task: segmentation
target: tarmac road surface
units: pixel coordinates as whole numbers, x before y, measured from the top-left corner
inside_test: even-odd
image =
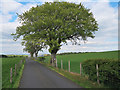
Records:
[[[81,87],[70,80],[59,74],[54,71],[53,71],[41,64],[35,61],[31,60],[29,59],[31,58],[27,58],[26,61],[25,66],[24,68],[22,77],[20,83],[19,88],[81,88]]]

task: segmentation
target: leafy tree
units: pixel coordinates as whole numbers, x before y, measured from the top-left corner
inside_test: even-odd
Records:
[[[26,47],[22,50],[29,52],[27,53],[31,53],[30,54],[32,58],[35,53],[35,57],[37,57],[39,51],[42,51],[43,48],[45,48],[45,46],[43,42],[39,40],[39,41],[34,40],[30,40],[30,38],[25,39],[24,37],[22,44],[22,45]]]
[[[25,49],[24,47],[23,51],[28,51],[26,52],[30,53],[30,54],[32,58],[35,52],[35,49],[32,47],[34,47],[32,42],[21,42],[24,43]]]
[[[80,44],[80,43],[76,41],[82,41],[80,40],[86,41],[88,37],[93,38],[94,38],[95,31],[98,31],[98,26],[97,22],[93,16],[92,12],[90,12],[90,9],[85,8],[81,3],[79,4],[72,3],[66,2],[55,2],[51,3],[46,2],[46,3],[40,6],[33,7],[28,11],[27,11],[20,15],[18,15],[20,23],[23,25],[18,27],[17,26],[16,32],[17,33],[13,34],[15,39],[19,38],[21,36],[25,37],[26,36],[33,38],[38,37],[36,38],[44,40],[44,43],[49,46],[49,51],[51,54],[51,56],[52,60],[50,61],[55,60],[56,58],[56,54],[60,49],[62,45],[62,43],[67,44],[67,40],[69,40],[74,44]]]

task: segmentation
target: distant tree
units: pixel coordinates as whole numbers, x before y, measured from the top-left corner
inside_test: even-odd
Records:
[[[7,58],[9,56],[5,55],[0,55],[0,58]]]
[[[44,43],[43,42],[39,40],[40,41],[37,41],[34,39],[31,40],[31,39],[27,37],[26,39],[24,38],[22,42],[22,45],[26,47],[22,50],[29,52],[27,53],[30,53],[31,57],[33,57],[34,53],[36,58],[38,56],[38,52],[41,51],[42,51],[42,49],[46,47]]]
[[[30,52],[30,54],[32,58],[35,52],[34,46],[32,42],[26,42],[25,44],[24,42],[25,49],[24,47],[23,51],[27,51],[29,54]]]
[[[18,27],[17,26],[16,33],[12,35],[14,35],[14,39],[16,39],[22,36],[24,37],[28,35],[32,38],[38,37],[36,38],[44,40],[44,43],[49,46],[49,51],[51,54],[51,62],[55,60],[56,58],[56,54],[60,49],[62,45],[62,43],[67,44],[67,40],[70,40],[73,44],[78,45],[76,44],[80,45],[80,43],[76,41],[82,41],[80,40],[86,41],[88,37],[93,38],[94,38],[95,31],[98,31],[98,26],[97,22],[93,16],[92,12],[90,12],[90,9],[85,8],[81,3],[79,4],[72,3],[66,2],[55,2],[51,3],[46,2],[46,3],[40,6],[33,7],[28,11],[27,11],[20,15],[18,15],[20,23],[23,25]]]

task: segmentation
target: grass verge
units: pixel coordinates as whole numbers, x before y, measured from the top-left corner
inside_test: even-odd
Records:
[[[19,86],[20,81],[23,73],[24,68],[24,64],[23,64],[19,73],[18,78],[17,76],[14,86],[13,84],[13,88],[18,88]]]
[[[22,74],[24,67],[25,60],[24,62],[20,64],[21,59],[24,59],[22,57],[20,58],[16,57],[14,58],[4,58],[2,64],[3,68],[2,69],[2,77],[3,75],[2,80],[2,87],[3,89],[8,88],[18,88],[19,84]],[[12,85],[10,82],[10,70],[11,66],[13,68],[12,77]],[[15,64],[17,64],[16,69],[16,76],[15,73]]]

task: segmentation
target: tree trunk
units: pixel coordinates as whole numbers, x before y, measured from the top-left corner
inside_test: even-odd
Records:
[[[33,57],[33,54],[35,53],[30,53],[31,57]]]
[[[54,65],[55,63],[56,57],[56,53],[52,53],[51,56],[51,58],[50,63]]]
[[[36,52],[35,55],[36,58],[38,56],[38,52]]]

